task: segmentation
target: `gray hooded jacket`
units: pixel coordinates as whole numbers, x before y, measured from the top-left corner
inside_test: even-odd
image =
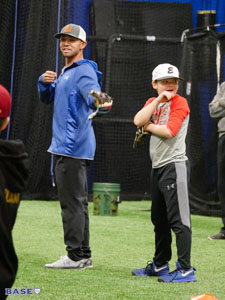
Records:
[[[224,136],[225,132],[225,82],[223,82],[220,87],[217,93],[209,105],[209,112],[211,117],[218,120],[218,125],[217,123],[219,139],[223,134]]]

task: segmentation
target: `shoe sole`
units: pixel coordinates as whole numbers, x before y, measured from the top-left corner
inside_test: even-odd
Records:
[[[131,272],[133,276],[144,277],[159,277],[164,275],[166,274],[142,274],[144,275],[140,274],[135,274],[133,271]]]
[[[93,265],[88,265],[90,266],[84,266],[84,269],[88,269],[93,268]]]
[[[65,266],[62,266],[60,267],[48,265],[44,265],[45,268],[52,269],[69,269],[84,270],[85,268],[84,264],[82,267]]]
[[[179,280],[167,281],[163,281],[163,280],[159,278],[158,281],[158,282],[171,283],[175,283],[190,282],[197,282],[197,280],[196,279],[190,280]]]
[[[87,267],[78,268],[74,267],[54,267],[44,266],[45,268],[52,269],[72,269],[79,270],[83,270]]]
[[[141,277],[149,277],[151,276],[146,274],[144,275],[139,275],[135,274],[132,272],[133,277],[134,276]]]
[[[157,277],[160,275],[156,274],[136,274],[133,272],[131,272],[133,276],[142,277]]]

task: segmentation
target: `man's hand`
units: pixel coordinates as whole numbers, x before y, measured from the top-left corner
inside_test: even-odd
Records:
[[[104,115],[108,113],[111,109],[113,104],[113,101],[111,97],[106,93],[98,91],[90,90],[88,93],[93,96],[94,100],[94,103],[97,109],[90,115],[89,115],[88,119],[92,119],[97,115]]]
[[[111,107],[113,103],[113,101],[111,97],[106,93],[98,91],[99,92],[92,90],[91,91],[90,89],[89,94],[93,96],[94,100],[94,105],[95,103],[96,108],[103,107]]]
[[[44,82],[49,83],[55,82],[54,81],[57,76],[57,73],[52,71],[47,71],[43,74],[43,78]]]

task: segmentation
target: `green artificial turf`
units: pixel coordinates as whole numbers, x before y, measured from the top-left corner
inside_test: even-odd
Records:
[[[94,268],[83,270],[59,270],[47,269],[43,267],[45,263],[50,263],[56,260],[61,256],[66,254],[64,243],[59,202],[55,201],[21,201],[13,234],[16,251],[19,259],[19,268],[16,280],[11,290],[17,293],[7,299],[16,299],[77,300],[129,300],[151,299],[160,300],[188,300],[193,296],[205,293],[213,294],[220,300],[225,300],[225,289],[224,285],[225,275],[225,241],[209,241],[207,237],[218,232],[221,226],[221,218],[192,215],[192,229],[193,233],[192,246],[192,265],[197,269],[196,276],[198,281],[194,283],[159,283],[156,277],[136,277],[131,275],[131,269],[145,267],[148,260],[152,259],[154,252],[154,233],[150,218],[150,201],[123,201],[118,208],[118,216],[93,216],[93,203],[89,203],[91,244]],[[22,289],[33,289],[38,287],[41,293],[32,296],[17,294]],[[173,255],[170,264],[170,270],[175,269],[176,256],[175,237],[173,234]]]

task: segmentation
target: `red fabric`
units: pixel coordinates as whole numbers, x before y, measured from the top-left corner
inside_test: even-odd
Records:
[[[170,110],[169,117],[167,120],[166,117],[169,107],[164,108],[162,107],[157,108],[153,114],[154,124],[161,125],[167,125],[168,128],[175,137],[180,128],[183,121],[190,112],[187,101],[184,97],[182,97],[177,94],[169,101],[170,103]],[[145,107],[151,103],[154,99],[157,99],[154,97],[149,99],[148,99],[144,106]]]
[[[6,89],[6,88],[1,85],[0,86],[0,118],[4,118],[9,116],[11,105],[11,97],[9,93]]]

